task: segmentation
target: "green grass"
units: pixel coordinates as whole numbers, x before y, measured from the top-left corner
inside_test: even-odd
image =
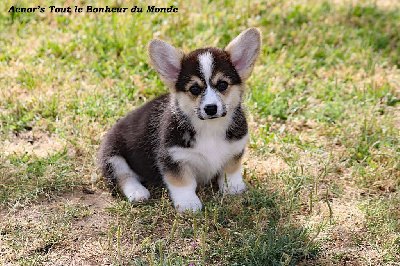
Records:
[[[0,4],[0,213],[5,219],[0,220],[0,262],[4,264],[67,264],[202,265],[270,265],[381,264],[400,263],[400,204],[399,200],[400,174],[400,3],[396,1],[287,1],[177,1],[178,14],[129,13],[123,14],[93,14],[15,13],[7,13],[10,6],[31,7],[44,4],[38,1],[6,1]],[[167,91],[147,59],[147,44],[153,38],[162,38],[187,52],[203,46],[225,46],[246,27],[259,27],[263,34],[262,52],[250,80],[245,102],[250,119],[251,139],[243,168],[249,189],[243,196],[221,196],[215,187],[200,188],[199,195],[205,206],[200,214],[176,214],[167,192],[160,188],[151,188],[152,197],[147,204],[130,204],[120,197],[112,197],[101,179],[95,163],[95,156],[103,136],[116,120],[137,106]],[[131,4],[105,1],[77,1],[80,6],[127,6]],[[174,3],[159,1],[158,6],[168,6]],[[64,2],[56,1],[53,5],[64,6]]]

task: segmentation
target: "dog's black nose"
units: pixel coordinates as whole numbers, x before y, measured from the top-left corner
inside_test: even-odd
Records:
[[[209,104],[211,105],[206,105],[204,108],[205,113],[208,115],[215,115],[217,112],[217,105],[213,104]]]

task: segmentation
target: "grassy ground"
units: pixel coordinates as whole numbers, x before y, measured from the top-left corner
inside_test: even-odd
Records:
[[[13,14],[6,12],[16,1],[4,0],[0,5],[0,264],[136,264],[140,265],[187,264],[254,265],[337,264],[368,265],[400,263],[400,53],[400,1],[299,1],[221,1],[173,2],[180,10],[175,14],[138,13],[114,14],[69,14],[39,13]],[[259,27],[263,33],[263,45],[261,57],[250,80],[246,101],[252,136],[243,166],[249,189],[243,196],[220,196],[215,187],[201,188],[199,194],[206,207],[201,214],[176,214],[168,195],[162,188],[151,188],[151,200],[144,204],[130,204],[109,194],[96,169],[95,156],[102,138],[117,119],[144,102],[167,91],[148,62],[146,48],[148,41],[155,37],[164,39],[187,51],[206,45],[224,47],[235,36],[247,27]],[[131,6],[130,2],[82,1],[57,4],[61,6]],[[43,1],[17,1],[21,7],[46,6]],[[158,6],[169,6],[171,2],[157,2]],[[144,2],[136,2],[146,10]]]

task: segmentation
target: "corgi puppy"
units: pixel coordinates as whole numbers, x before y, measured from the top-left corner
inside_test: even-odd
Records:
[[[154,39],[149,44],[148,51],[151,63],[170,92],[152,100],[134,110],[118,122],[107,134],[101,145],[99,155],[100,168],[105,179],[111,187],[121,190],[129,201],[147,201],[151,193],[141,184],[155,181],[164,182],[178,212],[201,210],[202,204],[196,193],[197,184],[207,184],[216,176],[221,193],[237,194],[245,191],[246,186],[242,179],[241,168],[241,161],[248,138],[248,128],[241,102],[245,88],[245,82],[251,74],[261,46],[261,32],[255,28],[250,28],[239,35],[224,49],[210,47],[199,49],[186,54],[162,40]]]

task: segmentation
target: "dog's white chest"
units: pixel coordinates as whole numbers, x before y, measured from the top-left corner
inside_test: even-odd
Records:
[[[230,141],[226,140],[224,135],[214,136],[216,135],[200,134],[196,139],[194,146],[190,148],[174,147],[169,149],[170,154],[174,160],[187,164],[195,171],[197,179],[205,183],[209,182],[217,173],[221,171],[224,165],[234,156],[241,153],[245,147],[248,137],[248,135],[237,141]]]

